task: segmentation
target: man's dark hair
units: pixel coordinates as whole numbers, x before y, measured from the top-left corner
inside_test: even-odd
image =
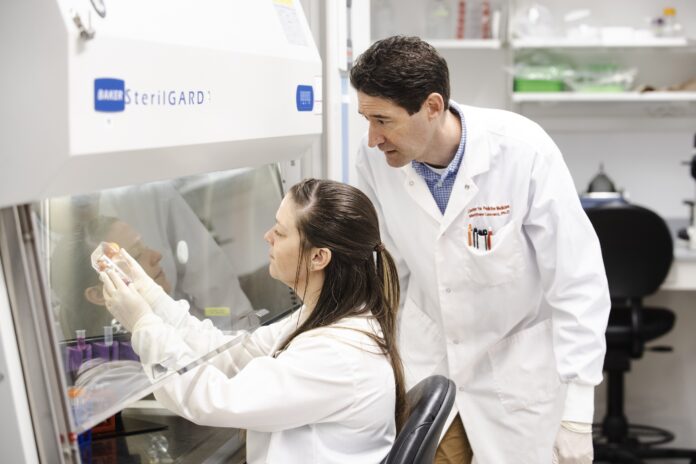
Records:
[[[450,89],[448,67],[446,62],[431,45],[417,37],[393,36],[376,42],[358,57],[350,73],[351,83],[356,90],[373,97],[385,98],[404,108],[410,115],[418,112],[429,94],[436,92],[441,95],[447,109],[449,105]]]

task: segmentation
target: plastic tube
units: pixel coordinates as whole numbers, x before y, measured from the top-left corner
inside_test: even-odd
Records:
[[[113,343],[113,327],[111,326],[103,326],[104,336],[104,344],[107,346],[111,346]]]

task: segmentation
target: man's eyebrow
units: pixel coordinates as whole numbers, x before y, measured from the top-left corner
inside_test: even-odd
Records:
[[[365,115],[363,112],[359,111],[358,112],[358,113],[367,118],[370,117],[378,119],[390,119],[390,116],[385,115],[377,113],[378,114],[372,114],[369,116]]]

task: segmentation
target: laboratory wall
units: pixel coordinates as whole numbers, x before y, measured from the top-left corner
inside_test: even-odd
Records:
[[[669,220],[685,220],[689,217],[687,207],[681,201],[694,198],[695,182],[690,176],[688,166],[681,165],[683,161],[691,158],[691,145],[694,140],[695,125],[692,131],[627,130],[592,133],[573,131],[551,131],[551,135],[562,150],[579,192],[585,191],[590,181],[598,171],[600,164],[604,164],[604,170],[615,182],[618,188],[623,189],[631,201],[652,209]]]

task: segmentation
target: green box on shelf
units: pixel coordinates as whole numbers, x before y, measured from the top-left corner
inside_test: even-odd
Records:
[[[590,93],[622,93],[626,91],[626,90],[622,85],[618,84],[596,84],[594,85],[589,84],[585,85],[580,85],[573,90],[577,92]]]
[[[524,79],[516,78],[514,80],[514,92],[561,92],[565,90],[564,82],[560,80]]]

